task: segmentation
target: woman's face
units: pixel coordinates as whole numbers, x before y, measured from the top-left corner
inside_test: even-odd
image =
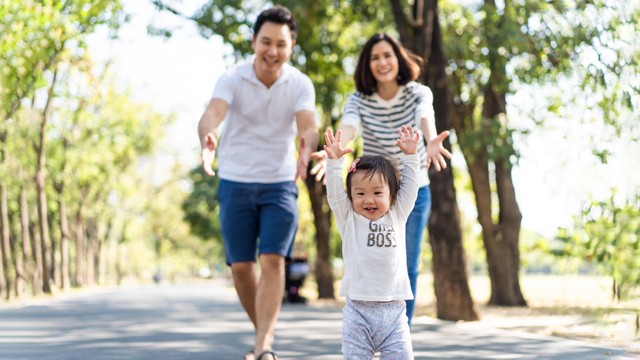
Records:
[[[393,82],[397,83],[397,79],[399,68],[398,63],[398,59],[396,56],[390,43],[384,40],[382,40],[373,46],[372,49],[369,63],[371,71],[378,84],[393,83]]]

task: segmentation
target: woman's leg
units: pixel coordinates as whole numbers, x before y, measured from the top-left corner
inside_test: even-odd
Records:
[[[419,189],[418,196],[414,208],[409,216],[406,227],[407,263],[407,268],[412,291],[414,296],[414,300],[406,300],[408,324],[411,325],[413,315],[415,307],[415,300],[417,293],[417,284],[419,272],[420,259],[422,242],[426,226],[428,221],[431,208],[431,195],[429,186],[424,186]]]

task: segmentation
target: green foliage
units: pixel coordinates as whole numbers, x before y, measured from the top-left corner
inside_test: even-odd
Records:
[[[58,1],[7,0],[0,2],[0,85],[0,118],[11,118],[24,99],[31,97],[38,88],[46,84],[44,74],[53,67],[57,59],[63,51],[76,51],[84,47],[83,36],[92,32],[98,26],[106,24],[115,29],[121,21],[121,6],[119,0],[95,0]]]
[[[559,114],[561,108],[574,104],[583,108],[594,109],[597,115],[593,119],[621,130],[626,119],[634,110],[634,104],[640,103],[640,90],[638,86],[640,70],[640,48],[638,40],[640,6],[621,1],[603,2],[599,1],[551,2],[537,1],[514,1],[493,5],[489,1],[462,6],[452,2],[444,2],[440,4],[445,50],[450,62],[451,82],[455,107],[463,122],[465,134],[458,134],[465,156],[472,158],[492,144],[486,155],[491,159],[513,155],[512,160],[519,156],[511,139],[515,127],[506,119],[498,119],[499,126],[487,125],[497,119],[486,119],[482,109],[486,101],[487,90],[491,89],[499,94],[510,94],[525,85],[550,83],[571,78],[573,96],[569,96],[561,102],[551,100],[548,111]],[[542,124],[543,118],[534,119],[533,123]],[[607,154],[596,150],[598,156],[605,158]]]
[[[558,249],[557,253],[566,256],[578,256],[598,264],[614,281],[614,296],[619,300],[624,298],[631,288],[640,285],[640,194],[620,205],[615,202],[615,191],[607,201],[592,201],[575,220],[575,225],[573,229],[560,228],[555,240],[564,245]]]
[[[219,182],[219,178],[206,175],[199,165],[190,171],[188,177],[191,183],[192,187],[191,191],[181,204],[184,215],[184,220],[190,225],[191,233],[205,240],[213,240],[217,243],[222,244],[222,238],[217,214],[218,206],[216,194]]]
[[[331,117],[338,118],[347,94],[353,91],[354,87],[350,75],[355,67],[355,59],[367,37],[378,31],[389,28],[392,22],[388,3],[370,0],[348,1],[331,1],[327,0],[308,2],[290,0],[276,2],[291,10],[298,22],[298,36],[291,62],[310,77],[316,88],[316,98],[322,113],[322,121],[326,127]],[[152,0],[157,8],[195,22],[204,37],[221,36],[224,42],[232,46],[237,59],[247,56],[252,53],[251,44],[252,26],[259,12],[271,4],[266,1],[230,0],[206,2],[193,14],[184,14],[178,9],[179,1],[171,0]],[[153,33],[170,35],[171,30],[154,28]]]

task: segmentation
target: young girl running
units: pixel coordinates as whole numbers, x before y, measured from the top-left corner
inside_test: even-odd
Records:
[[[339,294],[346,297],[346,304],[343,311],[342,351],[346,359],[371,359],[377,351],[381,353],[381,359],[413,359],[411,337],[407,320],[405,300],[413,298],[406,267],[405,223],[413,207],[417,196],[418,186],[419,157],[417,153],[418,145],[423,138],[410,127],[403,126],[398,131],[398,146],[404,155],[400,157],[404,165],[401,178],[392,161],[380,155],[364,156],[355,160],[349,169],[346,180],[346,190],[341,176],[343,155],[354,151],[350,148],[343,148],[341,144],[342,133],[339,129],[335,136],[330,128],[325,133],[325,150],[327,154],[327,196],[329,204],[335,216],[342,241],[345,270]]]

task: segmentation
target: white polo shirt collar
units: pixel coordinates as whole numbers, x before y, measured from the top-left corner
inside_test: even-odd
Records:
[[[241,74],[242,78],[246,79],[251,82],[257,85],[265,86],[263,82],[258,78],[254,68],[253,64],[255,60],[255,54],[250,60],[251,66],[241,68]],[[291,73],[292,68],[288,63],[284,63],[281,68],[281,73],[279,77],[276,81],[270,88],[286,82],[289,78]]]

